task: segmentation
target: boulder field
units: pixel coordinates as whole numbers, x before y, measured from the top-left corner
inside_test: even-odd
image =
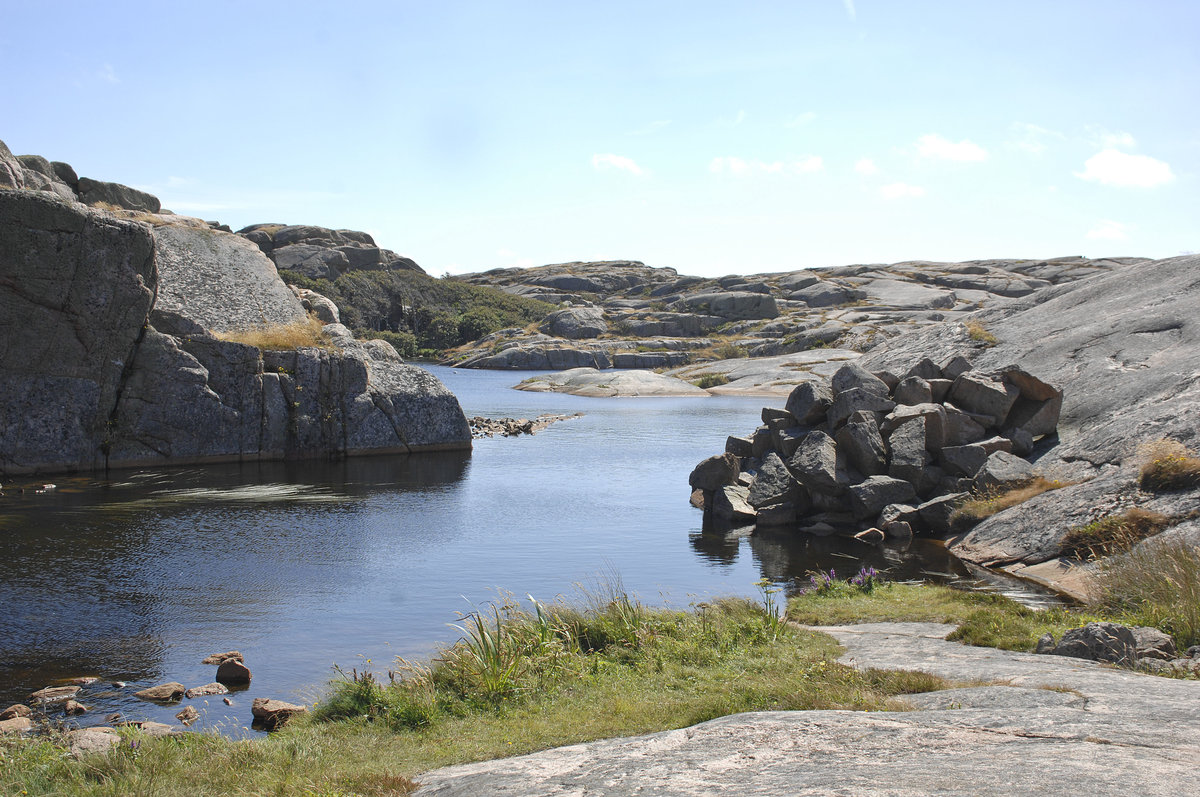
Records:
[[[706,506],[742,524],[780,525],[814,533],[880,531],[886,535],[890,523],[907,523],[913,531],[947,535],[946,513],[967,496],[992,492],[1039,475],[1056,487],[998,512],[948,539],[951,551],[966,561],[997,568],[1083,596],[1088,565],[1062,556],[1064,539],[1071,530],[1139,507],[1179,522],[1162,534],[1194,540],[1200,525],[1193,513],[1200,504],[1200,489],[1152,490],[1138,486],[1143,446],[1165,438],[1198,450],[1200,391],[1200,256],[1184,256],[1156,261],[1133,262],[996,304],[961,320],[953,319],[884,340],[832,375],[807,374],[782,407],[764,408],[764,425],[750,437],[731,437],[725,454],[712,458],[693,473],[692,486],[710,494]]]
[[[160,211],[158,204],[113,189],[93,208],[78,200],[89,198],[61,178],[70,168],[30,157],[14,158],[0,146],[0,473],[93,471],[102,468],[212,461],[324,457],[471,447],[471,433],[457,400],[430,372],[404,363],[392,347],[381,341],[358,341],[339,323],[324,324],[321,344],[262,348],[228,339],[228,333],[313,324],[306,306],[336,323],[336,309],[286,286],[257,244],[209,223]]]

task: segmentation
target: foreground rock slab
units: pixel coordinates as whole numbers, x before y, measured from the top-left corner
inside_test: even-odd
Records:
[[[956,680],[1003,680],[1008,684],[911,697],[910,703],[925,710],[885,713],[836,711],[760,712],[730,716],[675,731],[575,745],[516,758],[446,768],[420,776],[421,795],[626,795],[707,795],[719,793],[762,795],[923,795],[932,794],[1043,795],[1052,781],[1054,790],[1099,795],[1172,795],[1200,789],[1200,736],[1200,682],[1158,678],[1071,659],[969,647],[943,640],[952,626],[918,623],[886,623],[819,629],[836,637],[848,649],[841,661],[855,666],[920,670]]]

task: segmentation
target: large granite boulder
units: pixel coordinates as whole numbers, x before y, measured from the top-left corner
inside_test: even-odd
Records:
[[[779,316],[779,311],[775,299],[768,294],[745,291],[726,291],[724,292],[701,293],[685,297],[677,303],[677,308],[701,312],[729,320],[770,319]]]
[[[102,467],[112,412],[154,299],[156,280],[154,241],[147,227],[90,211],[45,192],[0,190],[0,405],[6,410],[0,417],[0,471],[51,470]]]
[[[301,303],[254,244],[230,233],[165,222],[152,229],[42,192],[0,190],[0,403],[6,410],[0,423],[0,470],[7,472],[87,470],[109,466],[148,465],[233,459],[294,458],[470,447],[470,430],[456,399],[429,372],[404,364],[391,345],[378,341],[358,342],[339,324],[329,324],[323,345],[276,352],[220,338],[225,331],[310,321]]]
[[[89,205],[105,204],[128,210],[158,213],[161,209],[161,203],[158,198],[148,193],[121,184],[96,180],[89,178],[80,178],[78,190],[79,201]]]
[[[605,320],[603,310],[595,307],[570,307],[550,313],[540,325],[540,330],[546,334],[573,340],[596,338],[608,331],[608,325]]]

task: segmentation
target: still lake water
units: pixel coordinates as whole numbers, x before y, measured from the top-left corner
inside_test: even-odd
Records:
[[[543,413],[586,413],[531,436],[477,440],[472,453],[360,458],[338,463],[273,463],[117,472],[101,477],[53,477],[59,489],[39,495],[7,487],[0,508],[0,701],[3,707],[58,679],[81,676],[129,682],[125,690],[89,686],[78,698],[95,709],[77,724],[99,724],[107,712],[173,723],[175,711],[131,698],[135,689],[170,680],[193,687],[213,681],[216,669],[199,663],[208,654],[237,648],[255,677],[229,708],[219,698],[191,701],[203,713],[198,728],[219,727],[235,736],[244,733],[253,696],[312,703],[333,675],[332,665],[386,670],[395,656],[427,657],[458,634],[446,625],[504,592],[549,601],[605,575],[617,574],[625,588],[645,601],[682,606],[719,594],[755,594],[754,582],[764,577],[789,586],[817,567],[849,576],[865,561],[895,578],[961,580],[971,575],[937,543],[918,540],[907,550],[793,536],[738,538],[702,530],[702,513],[689,505],[687,475],[699,460],[722,451],[727,434],[746,434],[758,425],[761,406],[783,401],[733,397],[596,399],[510,390],[526,373],[432,369],[459,398],[467,415],[530,417]]]

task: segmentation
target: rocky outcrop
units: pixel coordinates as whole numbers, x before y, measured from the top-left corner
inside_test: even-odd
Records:
[[[755,712],[724,717],[685,728],[640,736],[587,742],[511,758],[457,765],[422,774],[419,795],[447,797],[500,794],[543,795],[652,793],[672,797],[707,795],[886,794],[895,797],[938,794],[1041,795],[1050,788],[1092,795],[1124,795],[1130,792],[1166,797],[1200,787],[1196,766],[1200,682],[1141,676],[1082,660],[975,647],[944,641],[953,626],[922,623],[882,623],[815,629],[833,636],[845,649],[841,663],[859,669],[918,669],[950,680],[1002,684],[946,690],[904,696],[914,710],[881,712],[823,711]]]
[[[889,372],[871,373],[854,360],[842,365],[827,383],[816,378],[793,389],[784,409],[764,408],[763,423],[750,438],[730,438],[726,452],[743,458],[739,468],[747,476],[748,501],[755,509],[725,518],[755,522],[761,514],[769,525],[822,534],[832,530],[862,539],[878,539],[897,520],[906,525],[893,531],[906,536],[915,531],[945,534],[953,508],[970,492],[986,492],[1026,483],[1033,477],[1032,467],[1016,453],[1029,454],[1036,440],[1054,433],[1063,392],[1014,365],[984,375],[955,360],[941,366],[923,359],[901,375]],[[706,496],[705,508],[730,501],[726,490]]]
[[[356,341],[341,324],[326,324],[322,341],[277,351],[222,338],[231,332],[311,324],[302,299],[286,287],[259,248],[243,238],[182,217],[155,215],[151,226],[65,200],[52,191],[0,190],[0,407],[0,473],[47,472],[204,461],[344,456],[470,447],[470,431],[456,399],[428,372],[407,364],[383,341]],[[311,307],[324,297],[306,296]]]
[[[641,350],[649,340],[683,353],[677,365],[704,363],[729,354],[716,350],[733,348],[754,358],[774,357],[829,348],[860,353],[880,343],[1016,297],[1031,296],[1047,286],[1065,284],[1144,260],[1135,258],[1091,260],[1073,257],[1047,260],[995,260],[948,263],[914,261],[885,265],[864,265],[712,279],[679,276],[674,269],[648,267],[637,261],[566,263],[527,269],[502,269],[456,277],[462,281],[491,286],[519,295],[572,305],[562,312],[569,318],[580,304],[602,317],[580,328],[573,326],[557,330],[548,318],[537,334],[516,330],[504,343],[520,350],[509,353],[492,351],[497,341],[484,338],[458,351],[452,359],[455,365],[479,368],[660,367],[646,363],[626,366],[619,358]],[[554,364],[539,353],[563,348],[580,350],[569,341],[602,333],[606,326],[607,362]],[[702,346],[688,346],[687,341],[704,336],[718,338]],[[795,374],[788,384],[800,381]]]
[[[532,392],[557,392],[580,396],[601,397],[670,396],[689,396],[706,397],[708,392],[688,382],[675,378],[649,371],[637,370],[615,372],[598,370],[594,368],[576,368],[551,375],[532,377],[517,384],[515,389]]]
[[[239,235],[251,242],[280,269],[286,269],[310,278],[334,280],[352,270],[409,270],[425,273],[412,259],[378,247],[372,237],[365,232],[350,230],[337,230],[309,225],[255,224],[238,231]]]

